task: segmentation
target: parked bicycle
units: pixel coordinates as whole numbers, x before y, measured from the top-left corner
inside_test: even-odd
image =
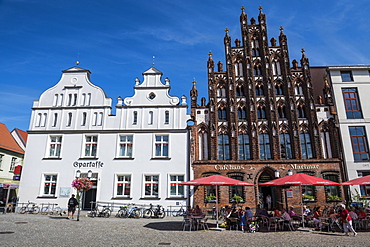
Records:
[[[88,214],[89,217],[102,217],[109,218],[111,214],[111,211],[109,207],[105,206],[100,210],[98,205],[96,205],[96,207],[91,210]]]
[[[28,201],[28,203],[20,209],[20,214],[30,213],[37,214],[41,211],[40,210],[39,208],[35,203]]]
[[[128,211],[129,213],[128,206],[126,205],[122,206],[121,206],[116,215],[116,217],[123,218],[127,217]]]
[[[46,215],[48,214],[53,215],[58,215],[62,216],[62,209],[58,206],[57,205],[59,204],[46,203],[48,204],[41,204],[41,211],[40,209],[41,214]]]
[[[181,206],[179,210],[172,211],[172,215],[173,217],[184,216],[186,211],[185,210],[184,206],[181,204]]]
[[[150,208],[145,210],[144,209],[143,217],[146,218],[156,217],[159,218],[163,218],[165,217],[165,213],[164,209],[161,205],[157,205],[153,210],[153,206],[154,205],[150,204]]]
[[[123,217],[136,218],[140,218],[142,215],[141,209],[136,206],[132,206],[128,211],[126,215]]]

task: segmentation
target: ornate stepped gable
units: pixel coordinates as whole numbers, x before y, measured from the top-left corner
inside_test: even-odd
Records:
[[[309,61],[303,48],[300,66],[295,58],[290,67],[287,38],[281,26],[278,41],[271,37],[269,46],[266,25],[266,17],[261,8],[258,18],[258,24],[253,17],[249,21],[243,7],[240,18],[241,32],[241,40],[236,39],[233,45],[227,28],[224,39],[226,63],[225,70],[222,62],[218,62],[216,72],[212,52],[210,52],[207,64],[208,70],[208,88],[209,102],[206,107],[205,99],[201,100],[201,106],[196,105],[198,94],[195,81],[190,93],[191,97],[192,117],[193,117],[197,143],[193,159],[201,160],[207,157],[211,160],[217,160],[221,157],[218,149],[220,142],[226,143],[230,148],[229,154],[225,154],[222,159],[239,160],[240,158],[254,160],[274,159],[275,160],[288,158],[293,159],[322,158],[321,147],[309,65]],[[240,135],[244,135],[248,140],[249,156],[239,157],[238,152],[240,145]],[[207,154],[199,155],[202,144],[208,142]],[[289,144],[291,152],[284,150],[282,143]],[[261,155],[261,149],[266,149],[265,153]]]

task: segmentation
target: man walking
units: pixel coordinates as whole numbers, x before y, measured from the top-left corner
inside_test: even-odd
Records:
[[[76,205],[77,207],[79,203],[78,202],[76,199],[74,194],[72,194],[72,196],[68,201],[68,214],[67,219],[70,219],[70,214],[72,215],[72,219],[73,219],[76,208]]]

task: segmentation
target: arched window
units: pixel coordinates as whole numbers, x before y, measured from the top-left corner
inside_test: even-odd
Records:
[[[229,160],[230,158],[229,142],[229,138],[227,134],[219,134],[218,137],[218,159],[221,160]]]
[[[295,94],[298,95],[303,95],[303,89],[301,85],[299,84],[298,83],[295,87]]]
[[[266,133],[263,133],[259,134],[259,143],[260,159],[271,159],[270,142],[269,135]]]
[[[257,76],[262,75],[261,65],[260,67],[260,65],[256,65],[255,67],[254,65],[254,75]]]
[[[249,135],[245,134],[239,134],[238,137],[238,147],[239,159],[244,160],[248,160],[251,158],[250,153],[250,148]]]
[[[222,107],[223,108],[219,108],[218,111],[218,119],[221,120],[227,120],[227,118],[226,109]]]
[[[286,118],[286,110],[285,106],[278,106],[278,118]]]
[[[259,96],[264,95],[264,93],[263,86],[261,85],[257,85],[259,86],[256,86],[255,92],[256,90],[256,95]]]
[[[238,62],[234,64],[235,68],[235,75],[238,76],[243,76],[243,67],[241,62]]]
[[[100,112],[99,115],[98,125],[101,126],[102,126],[103,122],[103,112]]]
[[[306,114],[305,112],[304,105],[299,105],[297,108],[297,112],[298,118],[306,118]]]
[[[239,108],[238,111],[238,119],[242,120],[246,119],[246,113],[247,115],[245,107],[241,107],[243,108]]]
[[[92,125],[95,126],[97,125],[97,122],[98,118],[97,120],[98,115],[97,112],[94,112],[93,123]]]
[[[54,116],[53,123],[52,127],[56,127],[57,123],[58,115],[58,113],[54,113]]]
[[[284,159],[291,159],[292,157],[291,143],[290,139],[290,135],[287,133],[283,133],[281,134],[280,135],[280,146],[281,158]]]
[[[41,123],[41,127],[45,127],[46,125],[47,117],[47,113],[44,113],[42,119]]]
[[[56,94],[55,93],[54,98],[53,106],[57,106],[58,104],[58,94]]]
[[[68,94],[68,106],[71,106],[72,104],[72,94]]]
[[[72,112],[68,113],[68,116],[67,127],[70,127],[72,122],[72,113],[70,113]]]
[[[275,94],[278,95],[283,95],[283,92],[282,85],[278,84],[275,86]]]
[[[83,92],[82,97],[81,105],[85,105],[86,103],[86,94],[84,93]]]
[[[208,160],[208,145],[207,136],[207,132],[203,131],[201,131],[198,136],[199,138],[199,160]]]
[[[243,86],[237,86],[236,89],[236,94],[237,98],[239,96],[245,96],[244,91],[244,90]]]
[[[77,104],[77,94],[75,93],[74,95],[73,106],[76,106]]]
[[[148,124],[151,125],[153,124],[153,112],[151,111],[150,110],[149,115]]]
[[[260,107],[259,107],[257,111],[257,115],[258,119],[266,119],[266,113],[265,108],[266,107],[262,106]]]
[[[81,125],[83,126],[87,125],[86,124],[87,113],[85,112],[84,111],[82,117],[82,121]]]
[[[313,159],[312,146],[309,133],[301,133],[300,135],[300,139],[301,151],[302,159]]]

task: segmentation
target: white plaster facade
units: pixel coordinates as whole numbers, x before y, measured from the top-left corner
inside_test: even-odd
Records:
[[[358,65],[360,66],[335,66],[327,68],[331,82],[336,106],[342,142],[345,167],[347,174],[349,180],[356,178],[363,175],[370,174],[369,146],[370,140],[370,98],[369,94],[370,90],[370,66]],[[355,159],[353,144],[353,139],[351,140],[350,127],[359,127],[364,129],[364,133],[365,135],[363,139],[367,148],[361,156],[361,158]],[[349,117],[347,115],[343,90],[347,90],[349,89],[355,89],[357,93],[357,98],[359,109],[361,116]],[[355,195],[355,189],[360,192],[360,186],[350,186],[351,194]],[[345,79],[345,77],[349,77],[349,79]],[[354,91],[352,95],[356,94]],[[352,102],[355,103],[356,99]]]
[[[170,82],[166,77],[164,85],[161,81],[162,73],[153,67],[143,73],[144,79],[142,83],[137,79],[135,80],[134,95],[123,99],[119,96],[115,115],[111,114],[111,98],[108,98],[103,90],[90,82],[90,71],[76,67],[63,71],[62,77],[56,85],[45,91],[33,105],[23,172],[19,192],[20,202],[55,203],[65,207],[70,196],[74,191],[71,185],[78,169],[84,176],[90,169],[93,174],[94,188],[87,192],[84,201],[84,208],[90,208],[89,202],[94,201],[145,204],[160,204],[166,207],[186,202],[185,193],[176,183],[189,180],[189,141],[187,123],[189,119],[185,95],[180,98],[169,96]]]

